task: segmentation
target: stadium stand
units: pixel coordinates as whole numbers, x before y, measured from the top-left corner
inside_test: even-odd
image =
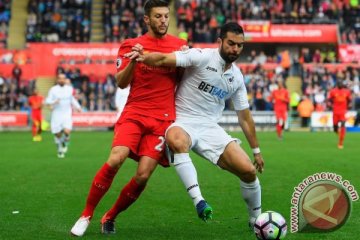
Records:
[[[0,2],[0,42],[1,44],[5,44],[6,42],[8,31],[9,22],[11,17],[11,10],[10,12],[11,1],[9,0],[5,0]]]
[[[326,34],[325,41],[319,42],[310,40],[302,42],[282,41],[277,38],[267,40],[266,36],[258,38],[248,38],[241,58],[238,63],[244,75],[252,110],[273,110],[269,97],[278,80],[285,81],[290,91],[297,94],[299,100],[303,94],[309,96],[318,111],[328,110],[325,101],[328,91],[340,79],[345,80],[352,91],[354,100],[353,109],[360,109],[359,75],[360,71],[359,59],[360,31],[360,8],[357,1],[325,0],[272,0],[268,1],[232,0],[177,0],[173,2],[174,13],[172,17],[177,19],[174,34],[188,40],[189,46],[200,47],[214,46],[217,39],[219,26],[228,21],[237,21],[243,25],[246,33],[253,31],[257,34],[265,32],[269,33],[272,27],[280,26],[280,33],[287,26],[294,26],[295,31],[317,30],[316,26],[329,26],[334,34],[331,39]],[[70,78],[77,96],[85,111],[103,111],[114,110],[114,101],[113,96],[116,88],[113,75],[113,61],[119,42],[126,38],[136,37],[143,33],[145,28],[143,21],[143,0],[130,1],[122,0],[33,0],[15,1],[16,5],[9,0],[0,2],[0,41],[4,42],[0,55],[2,67],[0,82],[1,90],[0,105],[2,110],[22,109],[22,103],[35,84],[43,86],[43,93],[52,84],[56,72],[63,71]],[[66,43],[64,52],[69,51],[73,54],[77,53],[75,48],[109,51],[113,53],[94,57],[58,57],[56,61],[57,70],[53,70],[51,78],[47,75],[33,76],[37,71],[34,67],[38,60],[31,59],[34,43]],[[9,30],[9,22],[12,11],[21,12],[24,4],[27,13],[25,25],[26,35],[20,36],[14,33],[10,34],[12,29],[21,29],[21,21],[16,21]],[[20,81],[15,81],[12,72],[16,62],[23,71]],[[23,36],[28,44],[20,43],[16,43]],[[59,45],[47,45],[48,51]],[[101,43],[104,47],[95,46],[94,43]],[[231,104],[227,103],[226,108],[231,109]],[[89,42],[91,47],[83,45]],[[90,70],[96,66],[97,71]]]

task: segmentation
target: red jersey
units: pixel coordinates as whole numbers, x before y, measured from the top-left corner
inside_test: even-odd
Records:
[[[332,103],[333,107],[333,113],[336,114],[344,114],[346,113],[348,109],[348,105],[351,101],[351,91],[345,88],[338,88],[336,87],[330,91],[328,98]]]
[[[42,107],[43,101],[43,97],[39,95],[33,95],[28,98],[29,105],[31,108],[33,113],[34,112],[40,112]]]
[[[282,88],[280,89],[274,90],[271,95],[271,99],[273,100],[274,104],[274,111],[287,111],[288,107],[289,99],[289,94],[287,90],[288,89]]]
[[[175,120],[175,92],[177,72],[176,68],[163,66],[159,67],[148,66],[142,63],[137,63],[134,70],[130,91],[126,105],[123,111],[126,112],[133,112],[158,119],[167,120]],[[174,51],[179,50],[181,46],[186,45],[186,41],[170,35],[165,35],[162,39],[155,38],[147,34],[145,34],[137,38],[125,40],[119,48],[117,63],[116,62],[118,72],[124,69],[129,64],[130,60],[122,56],[126,53],[131,52],[131,48],[138,43],[142,45],[144,49],[144,53],[155,52],[170,53]]]

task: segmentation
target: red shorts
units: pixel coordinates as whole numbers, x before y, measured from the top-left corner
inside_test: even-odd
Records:
[[[287,111],[275,111],[275,114],[277,121],[282,120],[284,122],[286,122],[287,116]]]
[[[33,124],[40,124],[42,119],[42,116],[40,111],[33,111],[31,114]]]
[[[165,167],[169,166],[168,160],[166,158],[164,153],[165,145],[165,132],[168,127],[173,121],[160,120],[151,117],[129,112],[123,112],[120,118],[115,125],[112,147],[119,146],[125,146],[129,148],[131,152],[129,157],[137,161],[138,161],[141,156],[147,156],[157,160],[159,164]]]
[[[344,122],[346,121],[345,114],[346,113],[336,114],[333,113],[333,125],[338,125],[338,123],[344,121]]]

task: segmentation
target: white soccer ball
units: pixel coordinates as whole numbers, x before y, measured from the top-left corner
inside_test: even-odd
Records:
[[[254,226],[254,231],[257,238],[257,239],[262,240],[277,240],[284,239],[286,235],[287,231],[287,226],[286,221],[282,215],[276,212],[272,211],[268,211],[259,215],[256,220]]]

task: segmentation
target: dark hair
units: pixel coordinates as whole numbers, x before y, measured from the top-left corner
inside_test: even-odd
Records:
[[[150,16],[151,9],[155,7],[168,7],[169,9],[169,1],[163,0],[147,0],[144,4],[144,9],[145,15]]]
[[[230,32],[237,34],[244,34],[243,28],[238,24],[234,22],[228,22],[222,26],[220,30],[220,34],[219,38],[222,39],[224,39],[225,38],[227,33]]]

